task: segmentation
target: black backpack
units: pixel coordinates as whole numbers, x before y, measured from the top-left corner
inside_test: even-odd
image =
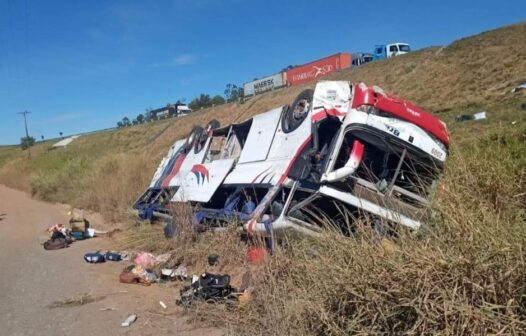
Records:
[[[205,273],[200,276],[198,280],[193,283],[189,286],[183,288],[180,292],[181,298],[178,302],[179,304],[188,305],[195,299],[201,299],[207,302],[216,302],[222,299],[230,298],[235,289],[230,284],[230,276],[228,275],[213,274],[209,273]]]

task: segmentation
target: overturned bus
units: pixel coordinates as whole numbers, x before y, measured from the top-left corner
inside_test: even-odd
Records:
[[[345,222],[365,217],[388,224],[390,228],[402,226],[417,230],[429,215],[429,202],[444,166],[447,155],[449,138],[445,124],[436,117],[407,101],[386,93],[376,86],[369,87],[362,83],[355,84],[345,81],[319,81],[313,90],[305,90],[289,105],[279,107],[239,123],[221,127],[217,121],[210,122],[205,128],[195,127],[186,139],[176,141],[158,167],[148,188],[137,200],[134,207],[147,216],[170,217],[171,202],[189,202],[195,206],[194,224],[210,229],[220,228],[234,221],[249,232],[264,232],[289,228],[308,233],[320,232],[325,225],[340,226],[341,232],[349,232]]]

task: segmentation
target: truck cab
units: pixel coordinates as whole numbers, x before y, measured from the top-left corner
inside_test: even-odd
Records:
[[[396,42],[398,43],[394,43],[383,45],[375,45],[374,52],[374,59],[377,60],[405,54],[411,51],[410,45],[406,43]]]
[[[353,53],[352,56],[352,66],[354,67],[362,65],[367,63],[373,61],[374,58],[372,54],[368,53],[365,53],[360,52],[356,53]]]

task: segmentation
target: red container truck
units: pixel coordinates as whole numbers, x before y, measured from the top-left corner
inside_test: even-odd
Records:
[[[290,69],[286,73],[287,85],[297,85],[316,80],[335,71],[350,68],[352,59],[351,54],[347,53],[339,53]]]

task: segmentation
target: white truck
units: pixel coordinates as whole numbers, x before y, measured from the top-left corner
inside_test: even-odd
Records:
[[[378,60],[408,53],[411,51],[410,45],[406,43],[399,42],[383,45],[375,45],[374,50],[374,60]]]

